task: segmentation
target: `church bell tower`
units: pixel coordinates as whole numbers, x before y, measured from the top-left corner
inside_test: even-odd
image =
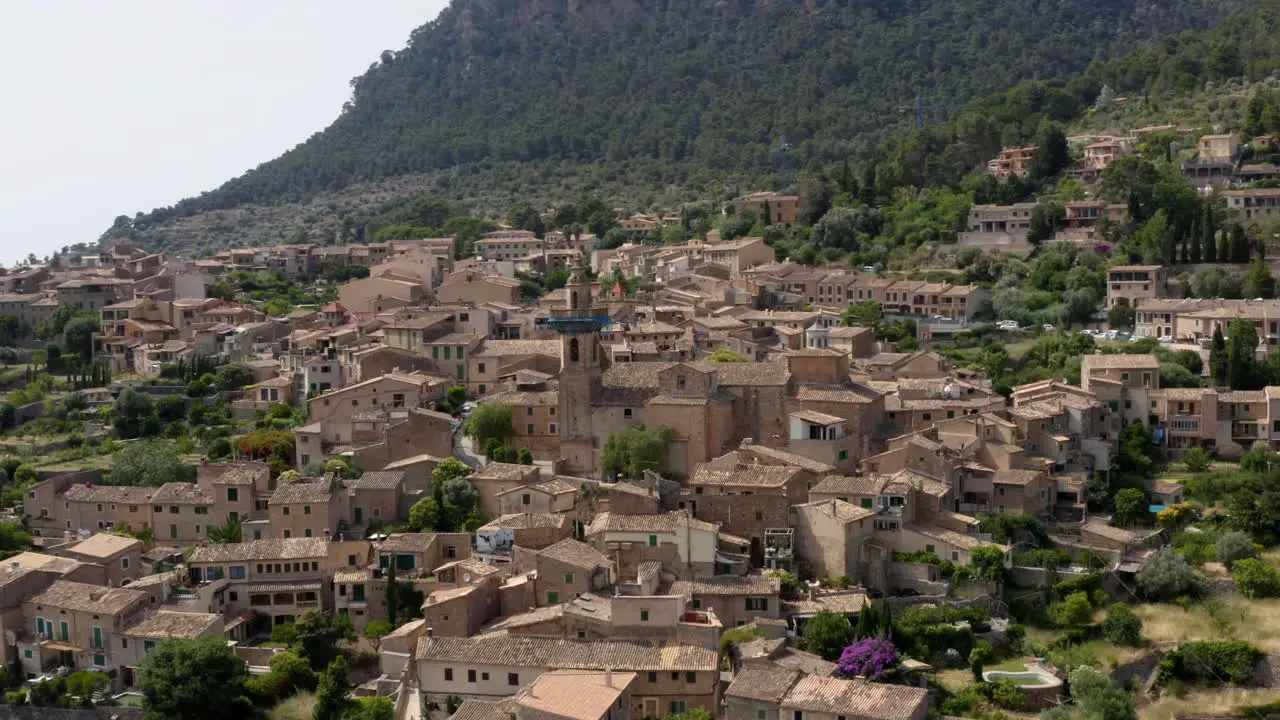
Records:
[[[588,276],[584,258],[572,271],[566,286],[566,308],[553,310],[548,324],[561,336],[561,369],[559,384],[558,432],[562,457],[568,472],[590,475],[597,471],[596,452],[596,437],[592,430],[592,398],[598,394],[603,364],[600,330],[611,321],[606,309],[595,305],[592,293],[592,282]]]

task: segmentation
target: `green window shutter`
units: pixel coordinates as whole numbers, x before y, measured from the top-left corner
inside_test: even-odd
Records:
[[[658,547],[658,535],[649,535],[649,547]]]

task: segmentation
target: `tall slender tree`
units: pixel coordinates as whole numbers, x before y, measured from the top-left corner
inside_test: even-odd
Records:
[[[389,559],[386,577],[386,603],[388,616],[387,620],[394,628],[396,625],[397,614],[398,608],[398,590],[396,576],[397,553],[392,553]]]

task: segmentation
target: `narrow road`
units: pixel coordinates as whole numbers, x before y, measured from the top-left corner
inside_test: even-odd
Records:
[[[453,431],[453,456],[471,468],[480,468],[487,464],[487,459],[481,454],[476,453],[473,440],[464,434],[460,426]]]

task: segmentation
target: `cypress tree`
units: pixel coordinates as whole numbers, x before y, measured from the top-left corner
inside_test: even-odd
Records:
[[[397,553],[392,553],[388,563],[386,579],[386,600],[388,619],[389,624],[394,628],[396,625],[398,594],[396,578]]]
[[[874,605],[868,604],[859,612],[858,623],[855,634],[856,639],[864,639],[876,636],[879,626],[879,619]]]
[[[881,634],[886,637],[892,638],[893,634],[893,628],[891,610],[887,597],[883,601],[883,610],[881,614],[882,629]]]
[[[1226,342],[1221,330],[1221,326],[1216,326],[1214,332],[1210,352],[1210,370],[1216,387],[1222,387],[1227,385],[1227,377],[1228,363]]]
[[[1197,214],[1196,223],[1192,230],[1190,240],[1189,257],[1190,263],[1200,263],[1202,256],[1201,238],[1206,222],[1203,211]]]

